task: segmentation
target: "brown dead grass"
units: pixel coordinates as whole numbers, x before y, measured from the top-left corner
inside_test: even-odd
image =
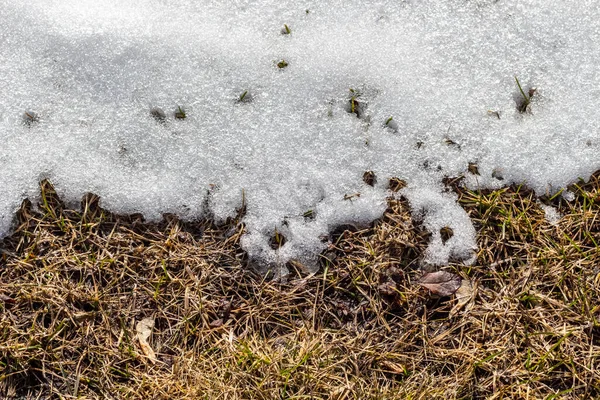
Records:
[[[319,273],[306,276],[299,266],[290,265],[292,273],[285,282],[266,279],[249,269],[238,241],[244,229],[236,219],[221,227],[204,220],[190,225],[170,216],[160,224],[146,224],[137,216],[117,216],[100,209],[93,195],[83,200],[83,211],[66,210],[48,183],[42,185],[42,202],[37,212],[26,202],[19,213],[17,231],[0,244],[0,398],[223,399],[369,399],[491,398],[600,398],[600,248],[600,178],[596,174],[588,184],[572,187],[577,199],[569,203],[555,199],[542,199],[557,206],[564,216],[556,226],[547,223],[533,193],[517,186],[493,192],[473,192],[457,188],[460,200],[478,228],[479,255],[475,266],[451,265],[445,269],[470,280],[474,288],[473,297],[457,312],[450,312],[457,302],[455,298],[435,298],[414,283],[420,276],[420,258],[429,238],[410,217],[406,203],[390,199],[388,212],[372,228],[358,231],[340,229],[333,233]],[[136,322],[149,317],[156,322],[149,342],[157,355],[155,362],[144,355],[136,338]]]

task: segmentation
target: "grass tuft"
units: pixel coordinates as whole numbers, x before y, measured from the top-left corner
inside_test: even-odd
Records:
[[[522,97],[522,101],[518,102],[517,106],[518,112],[523,113],[530,112],[530,108],[532,96],[536,93],[536,89],[533,88],[529,89],[528,94],[526,94],[521,85],[517,77],[515,75],[515,80],[519,89],[520,93]],[[496,115],[500,118],[499,114]]]
[[[174,115],[176,119],[180,119],[182,120],[187,118],[187,114],[186,113],[182,108],[181,106],[178,106],[177,110],[175,111]]]

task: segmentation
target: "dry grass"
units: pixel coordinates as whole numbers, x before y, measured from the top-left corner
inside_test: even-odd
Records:
[[[99,208],[93,195],[83,201],[83,212],[65,209],[49,184],[44,182],[39,212],[25,202],[18,216],[18,230],[0,244],[0,398],[229,399],[349,399],[511,398],[515,399],[600,398],[600,248],[600,178],[596,174],[588,184],[573,188],[577,199],[568,203],[551,199],[564,215],[557,226],[546,222],[535,195],[521,187],[483,193],[457,189],[461,202],[479,229],[479,252],[476,266],[451,265],[446,268],[473,282],[474,298],[457,313],[450,312],[457,299],[437,299],[414,283],[421,275],[419,260],[429,238],[410,217],[406,203],[391,199],[385,216],[370,229],[354,232],[341,229],[331,235],[332,244],[317,275],[305,276],[299,267],[284,283],[268,280],[250,270],[238,242],[243,229],[236,219],[221,227],[205,221],[187,225],[170,216],[161,224],[144,224],[138,216],[115,216]],[[136,338],[136,322],[150,316],[156,323],[149,343],[158,356],[155,362],[144,356]]]

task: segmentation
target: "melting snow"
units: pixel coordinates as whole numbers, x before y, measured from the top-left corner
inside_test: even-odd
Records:
[[[555,208],[551,206],[540,203],[539,205],[542,210],[543,210],[545,214],[545,218],[548,223],[552,225],[558,225],[562,217],[561,213]]]
[[[221,220],[235,214],[245,196],[247,234],[241,243],[251,256],[264,264],[281,265],[293,258],[312,266],[325,245],[319,238],[341,223],[366,224],[381,216],[386,207],[387,179],[398,176],[409,184],[402,192],[433,235],[425,262],[444,265],[450,258],[472,262],[476,234],[468,217],[442,183],[443,178],[464,175],[467,187],[492,188],[523,182],[541,194],[552,193],[581,177],[585,179],[600,166],[600,7],[597,0],[582,0],[576,4],[538,0],[310,1],[196,1],[34,0],[26,2],[2,2],[0,19],[0,235],[8,234],[16,211],[25,197],[36,198],[40,179],[49,178],[64,199],[75,204],[88,191],[101,196],[101,206],[120,213],[140,212],[153,221],[169,211],[189,220],[207,214]],[[283,247],[273,251],[268,242],[276,229],[288,239]],[[443,244],[438,230],[449,226],[455,234]],[[374,171],[376,181],[372,187],[363,181],[364,171]],[[525,97],[532,99],[526,113],[517,111]],[[186,119],[174,118],[177,111],[185,112]],[[523,87],[523,95],[516,86],[515,75]],[[311,209],[313,218],[303,216]]]

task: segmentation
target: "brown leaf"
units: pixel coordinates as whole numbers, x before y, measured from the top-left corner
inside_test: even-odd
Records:
[[[221,318],[218,319],[213,321],[208,325],[212,328],[216,328],[221,327],[224,323],[223,319]]]
[[[467,279],[463,279],[459,288],[455,293],[455,296],[457,300],[457,305],[456,303],[450,312],[450,316],[453,316],[459,312],[465,305],[469,303],[473,297],[474,293],[474,289],[471,281]]]
[[[12,298],[3,294],[0,294],[0,301],[7,303],[15,303],[15,300]]]
[[[398,363],[396,363],[389,361],[383,361],[382,364],[383,367],[387,368],[388,371],[392,373],[402,375],[406,375],[408,372],[407,368],[403,365]]]
[[[422,286],[428,289],[433,293],[443,297],[452,295],[460,288],[462,279],[458,276],[449,272],[443,271],[436,271],[438,272],[425,273],[418,282]]]
[[[150,317],[144,319],[136,324],[136,328],[137,334],[137,338],[139,342],[140,347],[145,356],[149,358],[152,363],[156,363],[156,356],[154,351],[148,343],[148,339],[151,335],[154,324],[154,318]]]

